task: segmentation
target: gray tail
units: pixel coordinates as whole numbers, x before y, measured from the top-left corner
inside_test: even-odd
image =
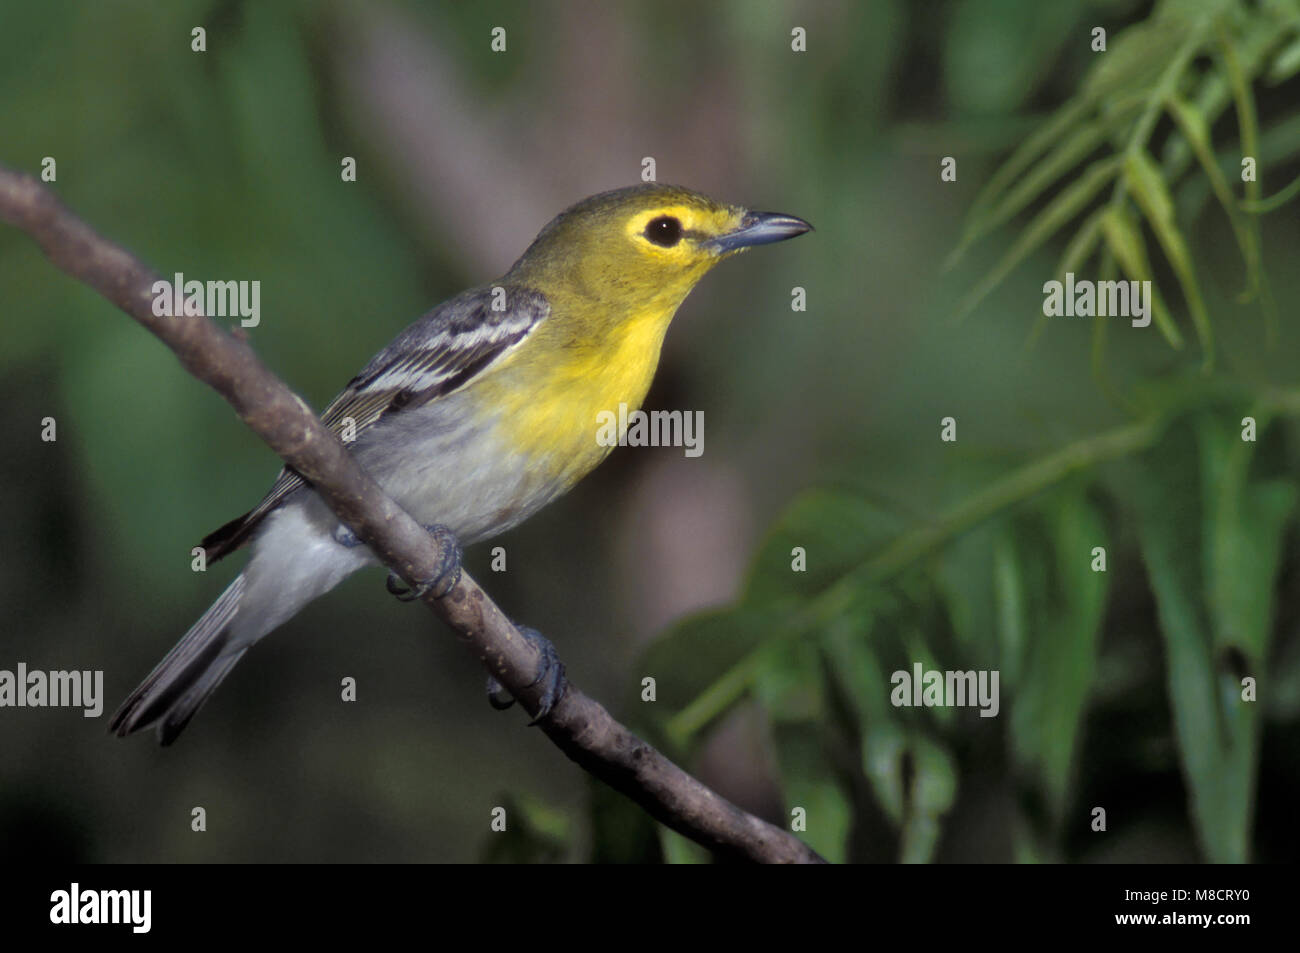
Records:
[[[120,736],[125,736],[156,722],[159,744],[170,745],[246,651],[246,645],[231,650],[229,643],[231,624],[238,610],[245,586],[245,577],[241,574],[132,693],[112,717],[108,730]]]

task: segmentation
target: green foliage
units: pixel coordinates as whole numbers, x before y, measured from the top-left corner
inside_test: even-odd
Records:
[[[843,862],[851,815],[849,799],[838,776],[824,733],[818,729],[831,717],[823,674],[823,659],[816,644],[803,640],[775,639],[764,644],[754,667],[753,692],[768,718],[780,772],[787,812],[802,807],[806,812],[806,828],[801,832],[808,843],[831,862]]]
[[[1156,598],[1168,660],[1169,689],[1196,828],[1207,857],[1222,863],[1248,860],[1259,731],[1258,707],[1243,699],[1242,677],[1266,680],[1269,638],[1276,609],[1273,593],[1282,551],[1281,542],[1298,497],[1294,481],[1249,474],[1255,444],[1243,441],[1216,418],[1201,417],[1172,437],[1177,453],[1154,453],[1130,483],[1139,514],[1142,551]]]
[[[1112,259],[1126,278],[1145,282],[1154,279],[1143,226],[1150,230],[1174,275],[1201,349],[1203,369],[1213,368],[1215,356],[1212,326],[1186,237],[1187,221],[1180,223],[1174,211],[1206,182],[1230,222],[1246,271],[1245,300],[1259,300],[1269,323],[1277,318],[1263,274],[1257,214],[1277,206],[1260,202],[1259,174],[1300,154],[1300,144],[1292,140],[1287,149],[1261,154],[1253,84],[1276,84],[1295,75],[1300,26],[1300,4],[1290,0],[1259,4],[1219,0],[1164,0],[1150,19],[1112,37],[1076,96],[1021,145],[980,192],[948,267],[956,265],[974,244],[1039,201],[1045,203],[992,270],[977,282],[958,309],[968,315],[1019,266],[1071,223],[1077,223],[1054,275],[1059,280],[1097,260],[1103,273]],[[1209,130],[1231,104],[1235,112],[1239,141],[1215,151]],[[1163,299],[1152,310],[1163,337],[1177,350],[1184,342]],[[1223,170],[1238,180],[1242,156],[1258,160],[1257,177],[1243,182],[1243,197],[1235,195]],[[1172,119],[1172,129],[1159,137],[1161,116]],[[1152,153],[1162,139],[1159,161]],[[1108,186],[1110,198],[1098,200]]]
[[[1097,549],[1107,550],[1107,535],[1099,515],[1077,487],[1067,487],[1051,498],[1043,517],[1047,539],[1044,553],[1026,552],[1018,563],[1013,551],[1006,556],[1008,573],[1035,572],[1035,567],[1050,566],[1046,580],[1002,596],[1007,613],[1018,630],[1033,633],[1033,639],[1024,644],[1025,656],[1020,677],[1014,682],[1017,693],[1011,728],[1017,765],[1043,793],[1052,825],[1059,828],[1068,806],[1068,785],[1078,749],[1082,718],[1093,683],[1100,626],[1106,599],[1108,573],[1093,570]],[[1026,566],[1025,556],[1034,561]]]
[[[1019,809],[1008,853],[1025,859],[1071,856],[1093,806],[1083,759],[1095,710],[1116,704],[1100,674],[1131,667],[1132,649],[1108,632],[1119,589],[1127,609],[1120,632],[1146,617],[1156,620],[1164,655],[1160,667],[1129,674],[1129,690],[1165,698],[1186,786],[1189,824],[1207,861],[1250,860],[1262,714],[1243,696],[1243,679],[1264,680],[1279,603],[1279,573],[1289,551],[1295,559],[1294,515],[1300,487],[1286,461],[1300,412],[1300,391],[1245,377],[1215,375],[1215,315],[1189,235],[1199,195],[1214,196],[1245,269],[1244,301],[1258,301],[1268,322],[1275,321],[1257,216],[1290,199],[1295,185],[1263,203],[1257,181],[1235,191],[1242,155],[1258,159],[1260,171],[1300,156],[1292,115],[1272,116],[1261,132],[1254,90],[1300,74],[1300,4],[1287,0],[1259,4],[1166,0],[1149,19],[1115,34],[1074,97],[1020,145],[980,191],[949,265],[1019,215],[1027,222],[958,306],[966,314],[1059,235],[1065,240],[1055,277],[1096,266],[1100,277],[1153,281],[1153,324],[1172,349],[1183,350],[1188,325],[1200,351],[1199,374],[1148,376],[1122,396],[1110,385],[1102,317],[1095,324],[1093,369],[1106,391],[1136,416],[1127,425],[1071,441],[987,484],[971,467],[954,467],[955,502],[910,528],[853,493],[812,490],[792,503],[761,546],[737,605],[678,624],[649,656],[687,690],[662,727],[687,752],[721,715],[743,703],[756,702],[766,719],[786,806],[807,809],[809,842],[831,859],[851,859],[852,829],[872,810],[884,816],[897,834],[897,860],[929,860],[942,850],[945,820],[974,770],[970,751],[1001,751]],[[926,669],[998,671],[1006,717],[983,720],[969,711],[899,706],[891,686],[918,662]],[[690,642],[710,660],[690,670],[659,652]],[[1134,724],[1133,741],[1153,752],[1166,743],[1152,725]],[[1231,108],[1238,139],[1226,143],[1215,122]],[[1244,435],[1246,414],[1258,424],[1253,440]]]
[[[1135,507],[1138,544],[1146,567],[1167,653],[1169,694],[1192,801],[1192,821],[1208,860],[1247,860],[1260,723],[1255,705],[1241,701],[1240,676],[1264,677],[1284,537],[1295,509],[1298,488],[1274,458],[1263,473],[1251,469],[1256,444],[1242,440],[1236,425],[1242,404],[1209,398],[1203,391],[1167,388],[1160,416],[1168,422],[1083,440],[1052,455],[1075,464],[1031,461],[981,494],[1002,504],[973,529],[952,515],[971,508],[960,502],[932,527],[914,528],[891,540],[880,530],[891,522],[872,505],[851,495],[814,490],[792,503],[758,553],[739,604],[682,622],[650,649],[646,662],[665,684],[690,686],[671,700],[665,734],[688,752],[717,717],[747,701],[757,702],[766,717],[787,807],[807,810],[807,841],[831,860],[846,859],[857,790],[864,786],[898,833],[900,861],[932,860],[941,841],[943,818],[957,799],[961,773],[953,752],[970,746],[987,729],[1004,734],[1030,840],[1019,846],[1022,856],[1056,855],[1084,812],[1077,775],[1089,708],[1097,691],[1102,628],[1113,569],[1134,559],[1116,546],[1127,505]],[[891,671],[909,671],[915,661],[928,670],[997,670],[1007,717],[985,720],[946,708],[899,708],[891,703]],[[808,572],[792,571],[791,549],[805,540]],[[1100,463],[1120,459],[1119,481],[1103,480]],[[1260,440],[1280,441],[1283,428],[1266,428],[1267,411],[1261,417]],[[1300,412],[1300,392],[1273,402]],[[921,548],[909,540],[921,535],[933,545]]]

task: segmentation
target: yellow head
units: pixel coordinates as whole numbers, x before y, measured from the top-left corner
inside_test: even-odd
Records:
[[[608,453],[610,444],[597,441],[599,415],[640,407],[654,375],[666,329],[682,300],[715,263],[748,247],[791,238],[812,228],[799,218],[723,205],[695,192],[671,186],[644,185],[596,195],[571,207],[546,226],[502,281],[502,285],[528,288],[546,296],[550,312],[515,352],[497,364],[481,383],[484,404],[499,409],[512,451],[529,461],[529,473],[554,495],[576,482]]]
[[[631,311],[674,310],[706,272],[722,259],[753,246],[787,239],[811,230],[809,223],[791,216],[759,212],[717,202],[699,193],[674,186],[647,184],[594,195],[568,209],[546,226],[505,278],[529,285],[549,296],[598,304],[608,320],[617,321]]]

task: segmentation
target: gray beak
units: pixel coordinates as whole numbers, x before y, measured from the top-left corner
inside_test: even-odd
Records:
[[[706,241],[703,245],[721,254],[759,245],[783,241],[813,230],[809,223],[799,218],[781,213],[751,211],[746,213],[739,228],[731,232]]]

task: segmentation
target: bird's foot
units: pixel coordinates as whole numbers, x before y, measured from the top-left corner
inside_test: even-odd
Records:
[[[537,630],[522,626],[517,626],[518,631],[539,650],[540,659],[537,674],[529,686],[543,685],[538,711],[529,726],[536,725],[548,716],[564,695],[567,685],[564,665],[560,660],[553,644]],[[488,676],[487,687],[489,703],[498,710],[504,710],[514,705],[514,699],[494,677]]]
[[[386,588],[401,601],[414,601],[431,593],[437,600],[443,598],[457,585],[461,577],[462,551],[455,534],[444,525],[432,524],[425,527],[439,545],[442,558],[440,566],[434,576],[408,589],[396,573],[390,571],[386,581]]]
[[[334,530],[332,535],[335,542],[343,547],[351,549],[363,544],[360,540],[349,527],[341,523]]]

